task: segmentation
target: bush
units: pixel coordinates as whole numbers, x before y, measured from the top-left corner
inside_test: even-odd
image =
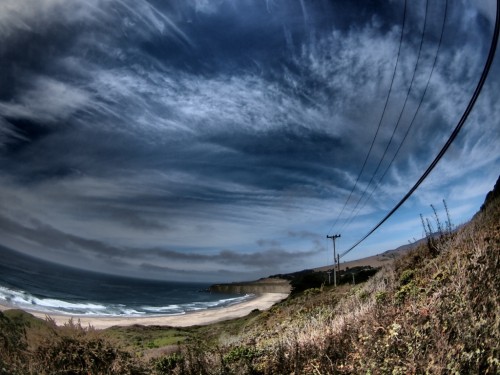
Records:
[[[325,283],[326,277],[326,272],[315,272],[311,270],[307,270],[298,273],[294,275],[294,277],[291,281],[292,290],[292,294],[296,294],[303,291],[307,289],[315,288],[319,288]]]
[[[378,291],[375,295],[375,302],[376,300],[377,304],[381,304],[385,302],[387,299],[387,292],[383,291]]]
[[[164,375],[171,374],[173,370],[177,367],[182,367],[184,364],[184,357],[178,353],[174,353],[168,356],[163,357],[154,361],[154,365],[156,372],[160,375]]]
[[[63,337],[48,341],[37,349],[35,353],[37,372],[41,374],[60,373],[83,374],[99,374],[103,373],[110,374],[134,374],[139,372],[131,359],[130,354],[117,350],[114,346],[102,339],[96,338],[61,336]]]
[[[0,311],[0,373],[9,370],[13,373],[21,372],[25,369],[27,349],[26,334],[26,323],[19,319],[14,318],[10,318]]]
[[[416,296],[418,293],[418,289],[413,280],[402,286],[401,287],[395,294],[395,299],[396,303],[402,303],[409,296]]]
[[[409,283],[413,280],[415,273],[413,270],[408,269],[404,271],[403,271],[399,279],[401,287]]]
[[[250,361],[252,360],[259,355],[259,352],[254,348],[243,346],[238,346],[234,348],[227,354],[224,357],[225,362],[231,363],[232,362],[236,362],[242,360],[246,361]]]
[[[304,296],[313,296],[321,293],[321,289],[319,288],[309,288],[311,289],[307,289],[303,292]]]

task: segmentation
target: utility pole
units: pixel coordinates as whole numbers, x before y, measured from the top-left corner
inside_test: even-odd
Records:
[[[337,263],[337,270],[340,271],[339,266],[339,256],[337,256],[336,251],[335,239],[342,237],[341,236],[340,234],[336,234],[338,235],[327,236],[326,235],[327,239],[332,239],[333,243],[333,258],[334,262],[333,266],[334,272],[334,286],[337,286],[337,279],[336,274],[335,263]]]

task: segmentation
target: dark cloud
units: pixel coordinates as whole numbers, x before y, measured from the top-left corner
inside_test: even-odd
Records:
[[[117,222],[119,222],[128,227],[135,228],[146,231],[155,231],[157,230],[166,231],[170,230],[169,226],[160,219],[154,219],[150,213],[146,211],[142,213],[132,207],[121,207],[119,208],[102,204],[101,212],[105,213],[106,217],[104,218]]]
[[[318,237],[323,237],[318,233],[316,233],[308,231],[297,231],[299,232],[294,231],[290,231],[289,230],[288,235],[293,238],[313,239],[318,239]]]
[[[43,254],[52,259],[58,258],[54,253],[67,253],[68,257],[81,255],[86,252],[93,252],[98,254],[102,257],[109,258],[120,255],[123,252],[117,248],[95,240],[87,239],[60,231],[35,219],[31,219],[27,225],[20,224],[3,216],[0,216],[0,227],[5,238],[14,236],[19,237],[27,242],[36,244],[36,248],[41,248],[48,252],[52,252],[53,254]],[[35,254],[40,257],[42,254]]]
[[[154,264],[148,263],[141,263],[139,266],[143,271],[156,273],[157,274],[163,274],[167,273],[170,275],[185,275],[192,274],[192,271],[186,270],[181,270],[175,269],[165,266],[159,266]]]
[[[313,249],[305,251],[287,251],[280,248],[271,248],[261,251],[247,253],[231,250],[222,250],[216,253],[206,254],[194,251],[185,252],[160,248],[145,248],[121,247],[111,245],[99,240],[89,239],[60,231],[35,219],[31,219],[24,225],[0,215],[0,231],[5,238],[18,237],[25,239],[27,244],[31,244],[32,249],[47,249],[46,257],[52,260],[61,260],[61,254],[65,254],[74,260],[94,258],[112,268],[118,265],[133,264],[136,259],[153,259],[158,263],[165,261],[172,265],[178,262],[188,262],[185,264],[215,264],[242,267],[253,269],[267,270],[280,269],[287,266],[300,264],[303,259],[314,256],[323,249]],[[158,270],[167,271],[174,273],[185,272],[185,270],[173,267],[157,266]],[[145,267],[146,263],[142,263],[141,267]],[[33,254],[39,256],[42,254]]]
[[[240,251],[228,250],[223,250],[215,254],[206,255],[201,253],[189,252],[184,252],[162,249],[151,249],[142,251],[139,257],[149,256],[153,255],[161,259],[172,261],[187,261],[191,263],[213,263],[226,265],[239,266],[262,269],[278,269],[283,266],[300,264],[302,259],[313,256],[317,254],[317,250],[299,251],[288,251],[277,248],[273,248],[263,251],[245,253]],[[136,257],[139,253],[133,253]]]

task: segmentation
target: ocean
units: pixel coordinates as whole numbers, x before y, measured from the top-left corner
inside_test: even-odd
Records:
[[[185,283],[128,278],[84,271],[47,262],[21,254],[0,246],[0,304],[6,304],[23,309],[29,309],[49,313],[90,316],[127,317],[173,315],[185,314],[189,312],[233,305],[252,298],[252,295],[242,295],[211,293],[207,290],[210,284],[202,283]]]

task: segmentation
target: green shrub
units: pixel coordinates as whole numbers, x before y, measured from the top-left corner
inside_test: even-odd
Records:
[[[318,294],[321,293],[321,289],[319,288],[311,288],[309,289],[308,289],[303,292],[304,296],[313,296]]]
[[[184,357],[178,353],[174,353],[170,355],[160,358],[155,361],[154,366],[156,371],[159,375],[163,375],[170,374],[175,368],[184,364]]]
[[[151,342],[148,342],[146,346],[150,349],[156,348],[160,347],[153,341],[149,341]]]
[[[25,357],[27,348],[26,335],[26,324],[21,320],[14,318],[10,318],[0,311],[0,372],[10,370],[13,374],[18,372],[22,373],[25,366]]]
[[[395,295],[395,299],[397,303],[401,303],[409,296],[416,296],[418,293],[418,289],[414,281],[410,281],[410,282],[404,285],[397,291]]]
[[[362,301],[363,301],[367,300],[370,295],[371,294],[367,291],[363,289],[361,289],[356,292],[357,297]]]
[[[387,292],[383,291],[378,291],[375,295],[375,299],[376,303],[380,304],[384,303],[387,299]]]
[[[405,269],[407,270],[403,271],[399,279],[401,285],[403,286],[409,283],[413,280],[415,274],[413,270],[409,269]]]
[[[246,361],[250,361],[252,360],[259,355],[259,353],[257,349],[249,347],[243,346],[237,346],[224,356],[224,361],[228,363],[236,362],[242,360]]]

